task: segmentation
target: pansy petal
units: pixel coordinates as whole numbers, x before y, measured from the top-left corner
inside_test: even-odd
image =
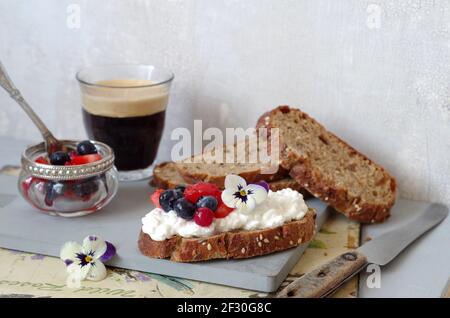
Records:
[[[239,200],[239,202],[237,202],[235,208],[239,211],[243,211],[247,209],[246,206],[246,204],[244,202]]]
[[[68,266],[67,265],[67,270],[68,274],[80,280],[80,281],[85,279],[87,276],[90,270],[91,265],[81,266],[80,267],[79,263],[73,263]]]
[[[100,258],[105,252],[107,248],[106,242],[98,236],[91,235],[86,237],[83,241],[83,250],[85,254],[90,254],[91,252],[93,253],[92,258],[96,259]]]
[[[106,267],[104,265],[101,261],[97,260],[95,262],[91,263],[90,269],[87,276],[86,275],[86,279],[94,281],[99,281],[104,279],[107,275]]]
[[[254,183],[254,184],[262,186],[266,191],[267,192],[269,192],[270,188],[269,184],[267,182],[262,180],[263,181],[260,181],[256,183]]]
[[[249,184],[246,189],[248,194],[249,192],[252,193],[247,196],[251,196],[255,201],[257,205],[258,204],[264,201],[267,197],[267,192],[263,186],[255,184]]]
[[[223,203],[227,206],[231,208],[235,208],[238,201],[240,201],[239,199],[235,197],[234,193],[236,192],[230,189],[226,189],[222,191],[221,198]]]
[[[82,248],[80,244],[76,242],[66,242],[62,247],[60,251],[60,258],[64,261],[68,260],[73,261],[76,259],[76,254],[82,252]]]
[[[255,208],[256,204],[255,200],[250,196],[247,196],[247,198],[246,202],[239,200],[239,201],[236,206],[237,209],[243,212],[249,212],[253,210]]]
[[[240,188],[245,188],[247,185],[245,179],[237,175],[232,174],[228,174],[225,179],[224,186],[225,184],[225,189],[230,190],[235,192],[236,191],[240,190]]]
[[[107,241],[105,241],[107,248],[104,254],[100,257],[100,261],[105,262],[109,261],[112,257],[114,257],[116,253],[116,249],[114,245],[111,243]]]
[[[66,265],[67,266],[71,265],[74,261],[69,259],[65,259],[64,262]]]

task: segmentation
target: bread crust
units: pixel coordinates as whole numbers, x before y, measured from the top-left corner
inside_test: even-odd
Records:
[[[150,185],[157,188],[170,189],[174,188],[179,185],[186,185],[191,184],[183,179],[176,168],[177,163],[170,161],[166,162],[163,162],[155,166],[153,171],[153,175],[150,181]]]
[[[272,123],[272,118],[277,112],[288,113],[292,111],[297,111],[302,118],[313,122],[325,130],[328,135],[329,134],[335,137],[342,146],[347,148],[355,155],[380,169],[383,173],[386,179],[385,181],[390,182],[390,189],[392,193],[392,199],[382,204],[373,204],[362,201],[360,197],[350,195],[349,191],[343,187],[336,186],[333,180],[328,180],[322,176],[319,168],[314,166],[308,157],[300,157],[295,154],[283,140],[283,136],[280,136],[280,148],[281,164],[284,168],[290,170],[289,175],[293,178],[304,188],[313,195],[329,204],[338,211],[342,213],[351,219],[363,223],[371,223],[382,222],[390,216],[390,209],[395,204],[396,190],[396,180],[382,167],[375,163],[364,155],[356,150],[341,139],[328,131],[319,123],[305,113],[297,109],[293,109],[288,106],[280,106],[268,112],[267,112],[260,117],[257,123],[257,128],[267,127],[270,135],[270,128],[276,128]]]
[[[194,173],[190,172],[188,168],[177,165],[176,164],[176,168],[180,174],[187,183],[193,184],[199,182],[205,182],[214,184],[220,188],[224,188],[224,184],[226,175],[216,176],[210,175],[206,172],[199,173],[201,172]],[[247,181],[247,183],[253,183],[261,181],[265,181],[268,182],[280,180],[288,176],[289,171],[281,167],[279,167],[276,173],[272,174],[261,174],[260,168],[252,171],[239,173],[239,175]]]
[[[150,185],[157,188],[169,189],[174,188],[178,185],[187,185],[192,184],[200,181],[207,182],[203,180],[196,180],[192,182],[188,182],[182,178],[177,169],[176,170],[177,164],[174,162],[162,162],[155,167],[153,173],[152,179],[150,181]],[[274,181],[268,181],[270,189],[273,191],[276,191],[287,188],[290,188],[299,192],[306,198],[310,196],[306,190],[302,189],[299,183],[292,178],[288,176],[287,177]]]
[[[376,223],[385,221],[390,215],[390,210],[395,201],[386,202],[386,205],[377,205],[366,203],[361,203],[357,197],[353,197],[349,195],[347,189],[335,187],[334,184],[327,182],[327,180],[314,173],[310,173],[311,169],[307,164],[302,163],[294,166],[290,171],[291,176],[304,186],[311,193],[316,197],[327,203],[339,212],[343,213],[347,218],[363,223]]]
[[[235,231],[223,233],[205,238],[183,238],[179,236],[175,236],[169,239],[162,241],[155,241],[147,234],[141,231],[139,235],[138,246],[142,254],[152,258],[168,258],[173,261],[180,262],[193,262],[210,260],[215,259],[237,259],[248,258],[272,253],[295,247],[311,240],[315,232],[315,221],[316,215],[314,209],[309,209],[303,218],[299,220],[289,222],[280,226],[268,229],[249,231]]]
[[[250,145],[258,145],[257,139],[239,141],[232,144],[225,144],[218,150],[223,151],[223,158],[228,158],[228,156],[233,155],[236,162],[215,162],[216,158],[212,157],[213,151],[208,151],[191,157],[180,162],[175,167],[184,180],[189,183],[195,183],[200,181],[214,184],[220,188],[224,188],[224,182],[227,174],[231,173],[239,175],[245,179],[248,183],[252,183],[264,180],[264,181],[269,182],[282,179],[288,176],[288,170],[284,169],[277,164],[277,170],[270,173],[266,173],[265,168],[269,168],[269,163],[255,162],[249,162],[250,156],[257,156],[253,159],[260,158],[260,154],[251,149]],[[237,150],[242,147],[245,149],[245,160],[242,162],[237,159]]]

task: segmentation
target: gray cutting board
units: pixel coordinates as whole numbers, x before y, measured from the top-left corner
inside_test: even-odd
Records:
[[[137,240],[141,224],[141,218],[153,208],[149,198],[150,189],[146,182],[122,183],[117,195],[110,204],[101,211],[91,215],[77,218],[65,218],[48,216],[39,212],[27,204],[17,193],[16,178],[8,176],[0,175],[0,246],[6,248],[53,256],[58,256],[60,248],[64,242],[74,240],[80,242],[86,235],[95,234],[113,243],[117,249],[117,255],[108,264],[112,266],[196,280],[254,290],[268,292],[276,290],[296,263],[308,244],[285,251],[265,256],[242,260],[229,260],[211,261],[191,264],[152,259],[141,255],[137,247]],[[316,209],[318,227],[322,226],[329,212],[326,205],[316,199],[307,200],[308,205]]]

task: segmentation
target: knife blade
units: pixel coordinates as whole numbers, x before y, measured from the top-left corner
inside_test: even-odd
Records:
[[[276,297],[285,298],[325,297],[330,295],[340,287],[345,282],[371,263],[383,266],[387,264],[409,245],[423,234],[443,221],[448,216],[448,208],[440,204],[431,204],[426,210],[412,220],[394,230],[387,232],[372,240],[364,244],[356,250],[349,251],[338,256],[327,263],[302,276],[294,281],[278,293]]]

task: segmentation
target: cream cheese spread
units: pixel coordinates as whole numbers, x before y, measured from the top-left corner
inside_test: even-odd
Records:
[[[294,190],[287,188],[275,192],[269,191],[267,199],[257,206],[250,212],[235,210],[224,218],[215,218],[209,226],[203,227],[198,225],[192,220],[186,220],[176,215],[175,211],[166,212],[160,208],[156,208],[149,212],[142,220],[142,231],[147,234],[155,241],[162,241],[175,235],[179,235],[186,238],[195,237],[208,237],[216,234],[233,230],[257,230],[276,227],[293,220],[298,220],[304,217],[308,210],[308,208],[304,201],[302,194]]]

